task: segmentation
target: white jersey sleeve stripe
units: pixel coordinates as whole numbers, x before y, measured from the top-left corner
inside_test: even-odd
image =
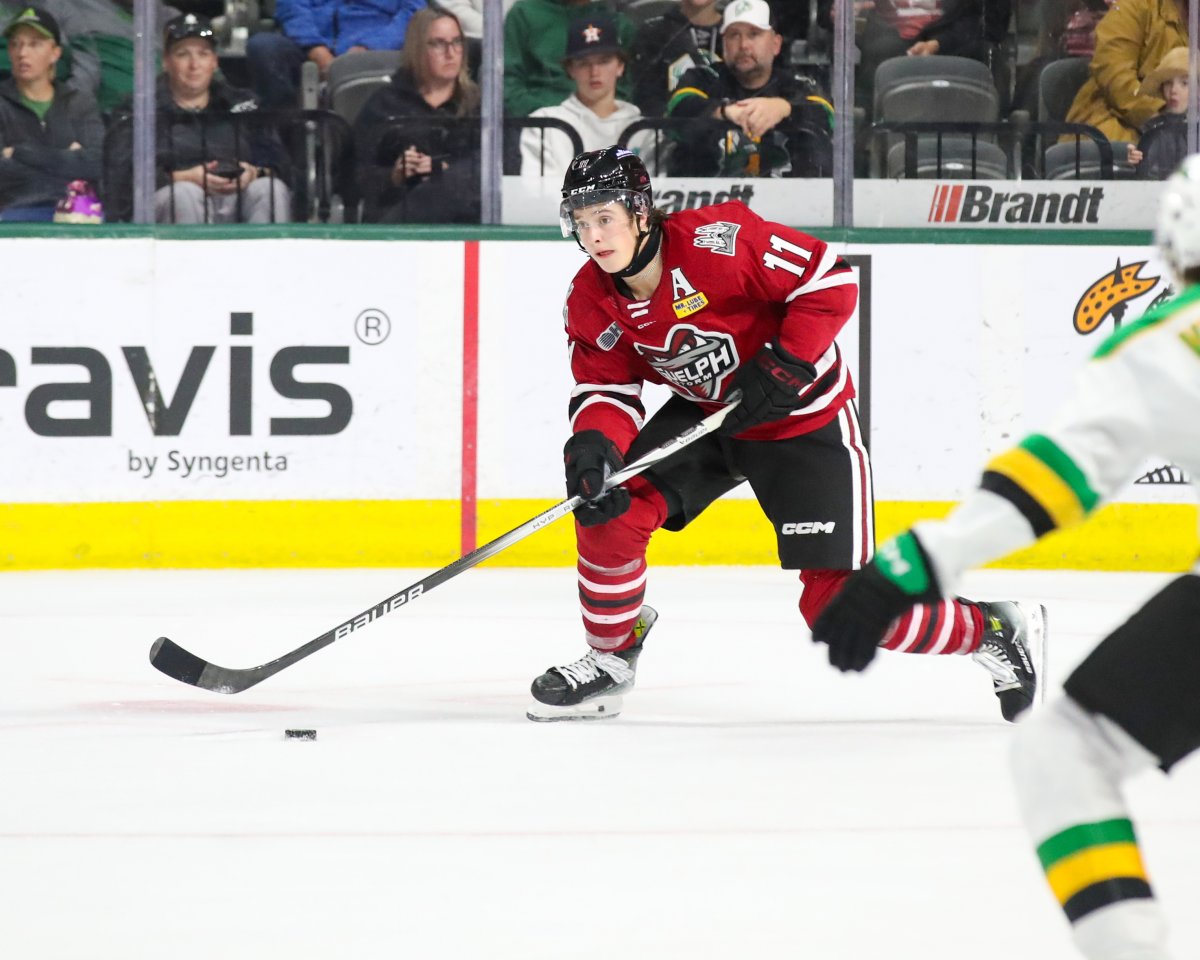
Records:
[[[576,421],[581,412],[593,405],[603,403],[610,404],[616,407],[628,416],[634,424],[636,428],[640,431],[643,425],[643,418],[637,410],[630,406],[620,402],[615,398],[608,396],[595,395],[583,401],[575,411],[571,419],[570,424],[573,430]]]
[[[640,398],[642,390],[641,384],[607,384],[577,383],[571,391],[571,397],[575,397],[590,393],[604,392],[621,394]]]
[[[784,302],[789,302],[800,294],[807,294],[841,285],[856,284],[857,279],[852,271],[847,271],[836,273],[813,281],[789,295]]]
[[[811,279],[807,282],[803,283],[785,298],[785,302],[790,302],[798,296],[823,287],[817,285],[822,284],[838,258],[838,254],[832,249],[827,247],[818,266],[814,271]],[[853,275],[848,272],[849,277]],[[826,284],[831,286],[835,284]]]

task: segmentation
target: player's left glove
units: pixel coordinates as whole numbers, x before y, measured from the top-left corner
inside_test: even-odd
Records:
[[[862,671],[872,660],[891,622],[915,604],[938,601],[941,595],[932,566],[915,534],[909,531],[886,543],[878,552],[870,564],[850,577],[821,613],[812,629],[813,641],[829,644],[829,663],[841,671]]]
[[[777,344],[765,344],[752,359],[737,370],[734,377],[734,387],[741,390],[743,400],[726,416],[719,433],[734,436],[762,423],[781,419],[800,407],[804,401],[801,394],[816,380],[816,368],[812,364],[794,357]]]

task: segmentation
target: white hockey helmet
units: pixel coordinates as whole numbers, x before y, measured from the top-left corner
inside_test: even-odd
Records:
[[[1155,239],[1161,256],[1178,281],[1186,271],[1200,266],[1200,154],[1194,154],[1185,158],[1166,182],[1160,197]]]

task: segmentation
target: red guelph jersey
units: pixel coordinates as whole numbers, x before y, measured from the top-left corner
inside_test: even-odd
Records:
[[[661,281],[648,301],[632,301],[621,295],[614,280],[591,260],[578,271],[568,292],[565,317],[574,381],[570,412],[573,432],[597,428],[625,451],[643,424],[644,408],[640,397],[644,382],[661,383],[713,413],[732,388],[735,371],[769,341],[777,341],[787,352],[816,366],[816,380],[804,393],[804,404],[787,418],[747,429],[740,437],[757,440],[783,439],[815,430],[829,422],[854,395],[854,387],[834,339],[855,308],[858,289],[850,266],[817,238],[763,219],[738,201],[672,214],[663,224]]]

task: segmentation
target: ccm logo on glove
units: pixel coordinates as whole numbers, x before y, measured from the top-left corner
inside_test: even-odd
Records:
[[[782,419],[804,404],[802,393],[816,380],[816,369],[814,365],[791,355],[777,344],[765,344],[751,361],[742,365],[734,374],[734,386],[742,391],[742,400],[725,419],[720,432],[727,436],[734,436],[760,424]]]

